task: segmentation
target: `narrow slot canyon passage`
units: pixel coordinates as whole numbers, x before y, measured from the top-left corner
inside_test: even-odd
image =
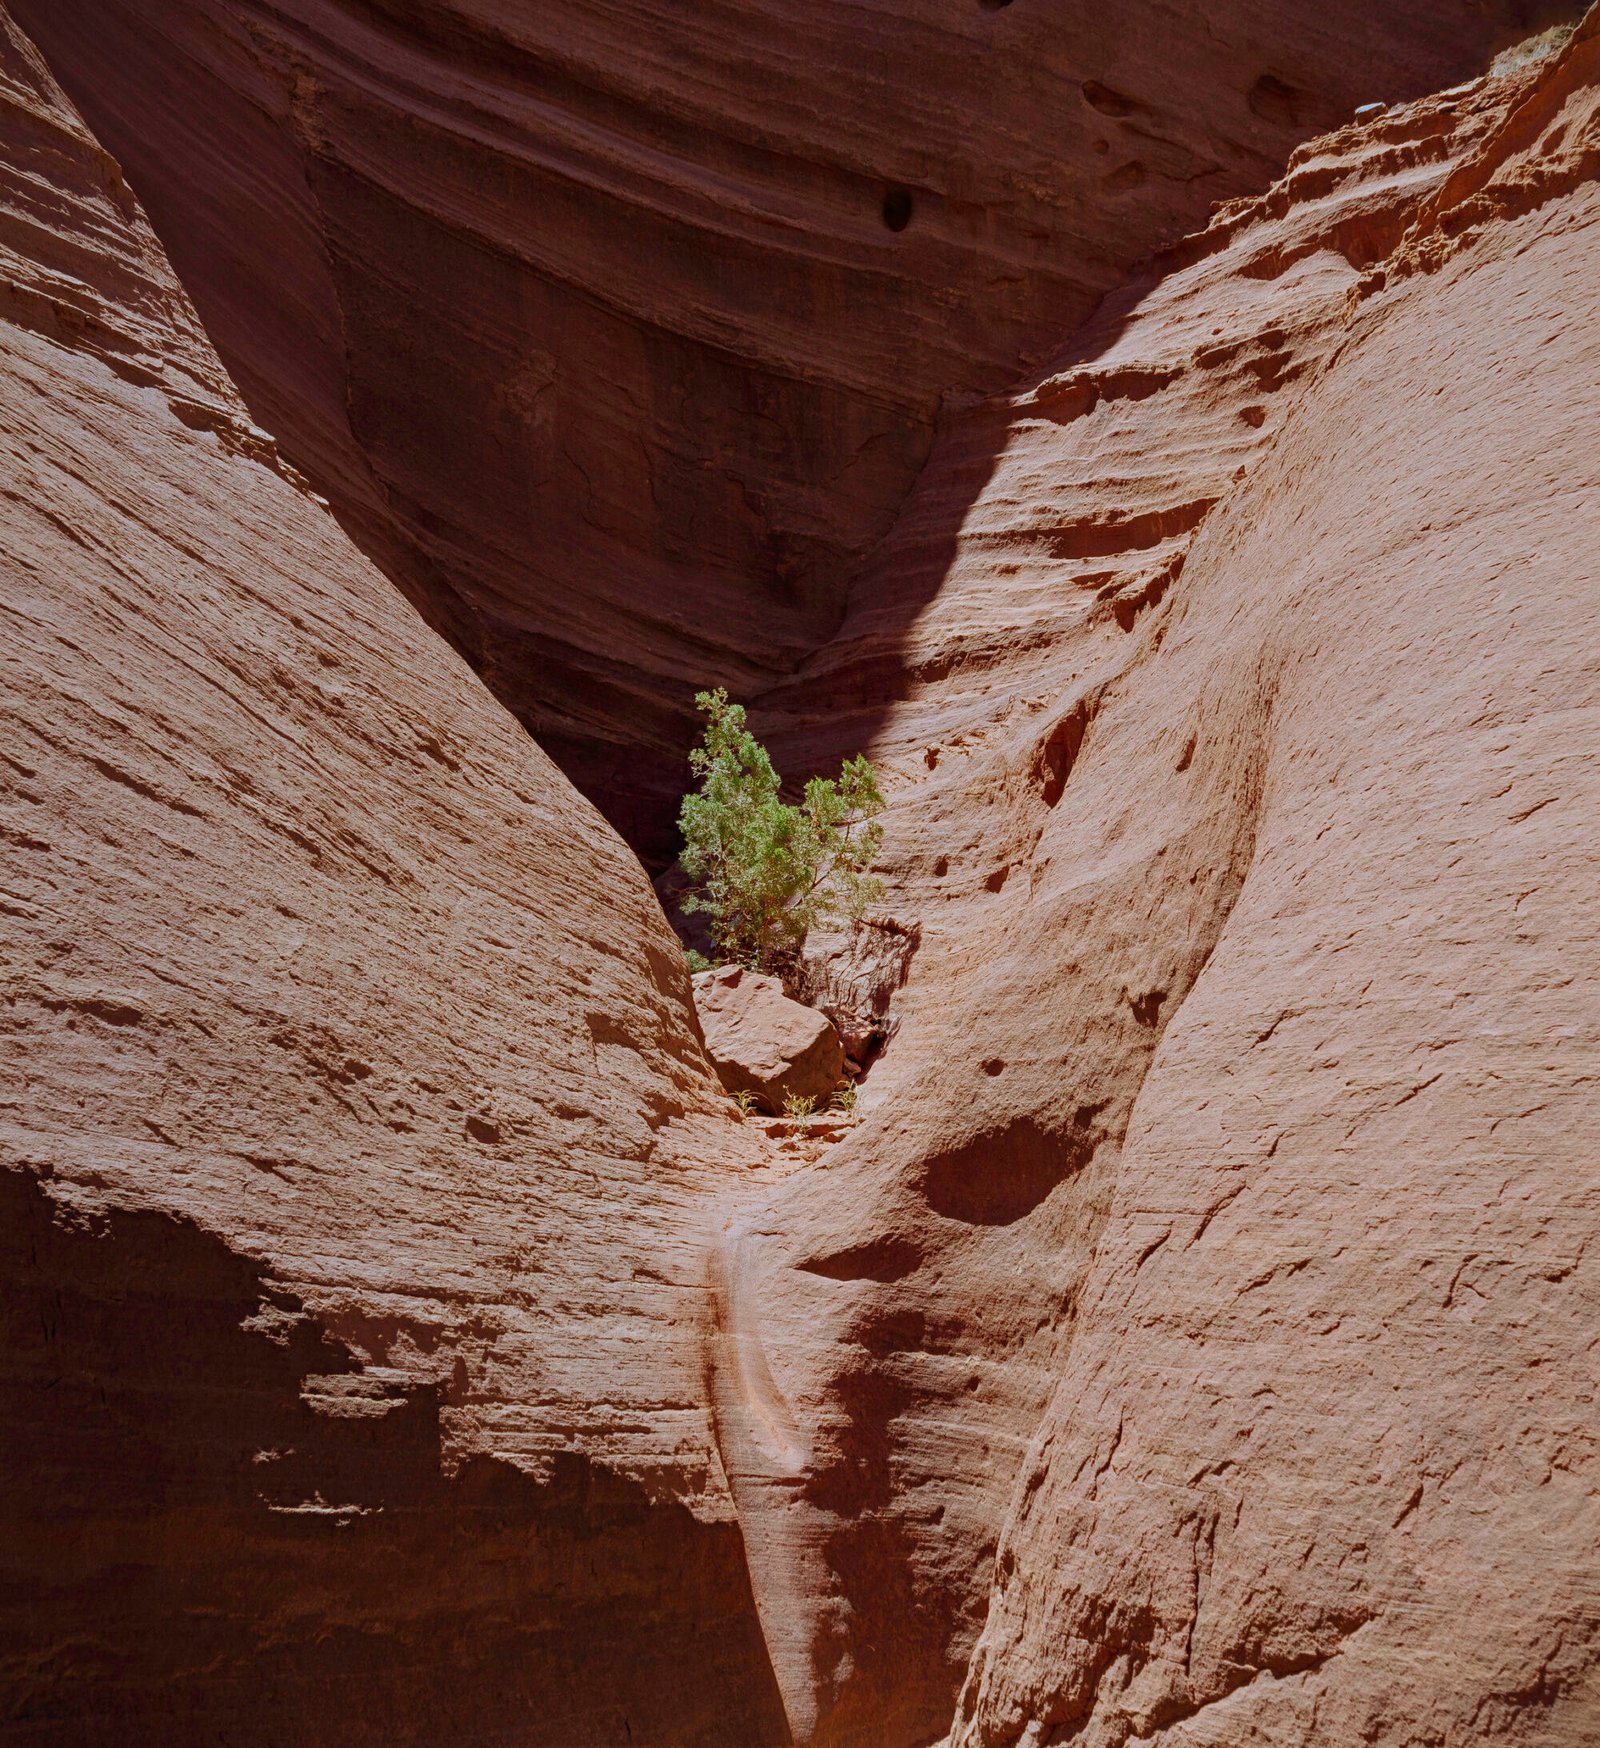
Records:
[[[284,1748],[1237,1748],[1582,1748],[1600,1736],[1600,1491],[1592,1439],[1600,1301],[1599,1077],[1600,12],[1513,0],[1097,11],[1074,0],[530,7],[511,0],[0,0],[0,1464],[0,1738],[33,1748]],[[713,762],[715,689],[753,739]]]

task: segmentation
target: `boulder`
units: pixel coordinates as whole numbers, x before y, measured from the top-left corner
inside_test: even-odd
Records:
[[[777,1115],[790,1094],[824,1103],[843,1073],[844,1051],[838,1034],[828,1017],[787,997],[779,979],[732,965],[695,974],[693,981],[695,1000],[709,1055],[724,1085],[733,1095],[747,1089],[764,1109]]]

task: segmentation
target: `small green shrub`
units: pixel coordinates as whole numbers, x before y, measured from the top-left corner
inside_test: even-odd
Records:
[[[712,969],[711,961],[693,947],[685,947],[684,952],[686,961],[691,974]]]
[[[836,1089],[831,1096],[830,1103],[833,1108],[848,1115],[853,1115],[857,1109],[857,1088],[855,1083],[847,1081]]]
[[[871,764],[861,755],[845,762],[837,779],[811,778],[797,806],[780,800],[780,781],[765,750],[747,728],[745,712],[722,689],[698,694],[696,703],[707,719],[703,741],[689,756],[700,787],[683,799],[679,821],[685,845],[679,862],[695,886],[681,908],[707,915],[719,952],[759,970],[799,944],[817,920],[859,916],[882,896],[882,883],[870,874],[881,846],[882,828],[875,819],[885,805]]]
[[[784,1115],[793,1120],[804,1122],[814,1113],[817,1099],[813,1096],[803,1096],[790,1092],[785,1095],[783,1103]]]
[[[732,1096],[734,1102],[742,1115],[749,1115],[757,1106],[756,1094],[750,1088],[740,1088]]]

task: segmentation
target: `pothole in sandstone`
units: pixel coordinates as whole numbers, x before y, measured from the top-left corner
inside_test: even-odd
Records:
[[[884,226],[892,232],[902,232],[908,227],[914,211],[914,199],[911,191],[903,187],[895,187],[888,190],[883,197],[881,215]]]
[[[1084,1133],[1059,1133],[1030,1118],[1019,1118],[932,1158],[927,1165],[921,1186],[931,1211],[963,1224],[988,1227],[1011,1225],[1035,1210],[1060,1184],[1083,1168],[1093,1150],[1086,1127]]]

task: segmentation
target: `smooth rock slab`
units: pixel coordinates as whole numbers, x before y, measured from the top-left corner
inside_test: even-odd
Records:
[[[823,1103],[842,1078],[844,1059],[842,1042],[828,1016],[788,998],[779,979],[733,965],[695,974],[693,981],[695,1000],[709,1054],[725,1087],[733,1094],[748,1090],[767,1111],[778,1115],[789,1094]]]

